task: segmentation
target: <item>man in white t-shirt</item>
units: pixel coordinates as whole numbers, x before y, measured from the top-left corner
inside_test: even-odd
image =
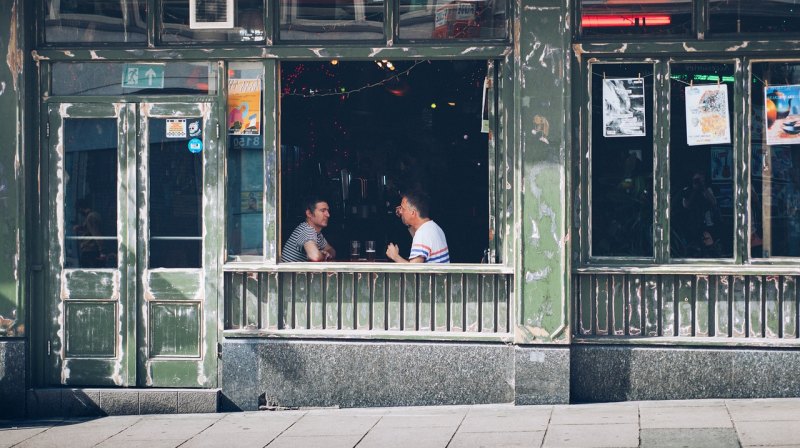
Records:
[[[409,229],[413,237],[409,258],[406,259],[399,255],[399,248],[393,243],[389,243],[386,252],[387,257],[395,262],[402,263],[449,263],[449,253],[445,235],[441,228],[429,218],[429,201],[425,193],[413,192],[406,192],[402,196],[401,204],[396,208],[396,213]]]

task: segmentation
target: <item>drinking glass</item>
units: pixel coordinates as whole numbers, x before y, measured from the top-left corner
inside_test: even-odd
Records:
[[[367,261],[372,262],[376,261],[375,260],[376,250],[375,245],[375,241],[371,240],[369,240],[365,242],[365,249]]]
[[[351,240],[350,243],[350,256],[351,260],[356,260],[360,257],[361,249],[361,245],[360,241],[356,240]]]

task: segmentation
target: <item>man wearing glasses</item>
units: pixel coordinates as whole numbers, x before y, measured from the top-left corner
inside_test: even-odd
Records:
[[[402,263],[449,263],[449,253],[445,235],[441,228],[429,218],[429,198],[423,192],[407,192],[402,195],[401,203],[396,209],[396,213],[403,223],[408,226],[413,238],[410,254],[408,260],[400,256],[398,246],[393,243],[389,243],[386,252],[387,257],[395,262]]]

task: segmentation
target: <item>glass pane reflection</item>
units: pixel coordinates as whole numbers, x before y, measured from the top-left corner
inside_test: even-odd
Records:
[[[229,0],[234,2],[234,8],[233,27],[222,25],[218,28],[191,28],[189,4],[188,0],[162,0],[162,22],[161,39],[165,42],[182,42],[189,43],[198,41],[211,42],[261,42],[265,40],[263,0]],[[197,2],[198,4],[205,3],[216,8],[215,12],[221,8],[224,12],[225,1],[216,2]],[[209,14],[205,14],[198,8],[197,19],[208,18]]]
[[[166,119],[160,118],[149,119],[148,131],[149,155],[148,167],[149,185],[149,237],[150,243],[149,268],[168,267],[178,267],[193,268],[201,267],[202,197],[202,152],[193,153],[188,150],[188,141],[199,133],[202,140],[202,118],[187,118],[185,123],[187,131],[186,135],[177,135],[167,132]]]
[[[473,38],[494,39],[506,37],[506,0],[456,0],[452,1],[432,0],[400,0],[399,37],[403,39],[469,39]]]
[[[259,99],[263,88],[263,65],[259,63],[230,63],[229,69],[228,144],[227,182],[228,194],[227,249],[229,255],[263,255],[264,213],[264,127],[261,123],[262,109],[259,104],[246,103],[242,97],[236,97],[236,92],[256,91]],[[249,121],[255,121],[254,125],[238,125],[244,117]]]
[[[115,117],[102,119],[67,119],[64,123],[64,146],[65,150],[64,169],[65,188],[64,195],[64,211],[65,255],[64,266],[68,268],[103,268],[116,266],[117,240],[117,127]]]
[[[797,33],[800,29],[800,0],[710,0],[710,10],[709,19],[710,33]]]
[[[280,39],[285,40],[370,40],[383,39],[384,4],[382,0],[280,0]]]
[[[146,42],[147,16],[146,1],[128,0],[47,0],[45,8],[45,40],[49,43],[89,43]]]
[[[652,257],[653,253],[652,226],[653,222],[653,166],[652,105],[653,85],[652,66],[648,64],[595,64],[590,67],[593,73],[591,89],[591,255],[596,256]],[[604,120],[606,116],[619,118]]]
[[[734,69],[732,64],[694,63],[690,64],[675,64],[671,65],[670,170],[671,199],[670,204],[670,253],[673,258],[729,258],[733,256],[733,218],[734,214],[733,193],[734,165],[732,133]],[[687,133],[687,129],[700,129],[702,133]],[[693,113],[687,121],[687,107],[691,107]]]
[[[174,62],[155,64],[163,67],[164,79],[163,87],[149,87],[143,83],[138,87],[122,87],[122,78],[125,71],[133,66],[146,67],[146,64],[130,64],[103,62],[73,63],[53,63],[51,78],[51,94],[56,95],[79,95],[83,96],[102,95],[181,94],[196,94],[200,95],[215,94],[216,88],[216,71],[211,69],[209,62]]]
[[[750,206],[752,220],[750,242],[752,257],[761,258],[788,256],[800,256],[800,147],[796,146],[800,143],[800,64],[784,63],[755,63],[753,67],[754,83],[752,89],[751,179]]]
[[[662,35],[667,34],[688,34],[692,28],[692,0],[655,0],[651,1],[625,0],[611,2],[596,0],[581,0],[581,24],[583,36],[619,35],[628,34]]]

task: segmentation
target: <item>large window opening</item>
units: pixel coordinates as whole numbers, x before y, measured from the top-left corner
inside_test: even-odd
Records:
[[[592,66],[591,173],[591,199],[592,203],[591,226],[591,254],[597,256],[652,257],[653,191],[653,68],[651,64],[598,64]]]
[[[671,65],[670,128],[670,140],[669,153],[671,194],[670,209],[670,255],[675,258],[733,258],[734,248],[734,154],[732,125],[734,89],[734,64],[712,63],[682,63]]]
[[[323,233],[328,242],[337,249],[337,259],[350,260],[351,241],[358,241],[361,249],[359,258],[366,256],[364,249],[367,241],[375,241],[377,261],[384,259],[387,243],[399,244],[401,256],[408,257],[412,235],[395,214],[402,190],[422,190],[430,197],[430,216],[445,232],[452,263],[479,263],[489,243],[490,144],[484,120],[489,118],[486,110],[493,101],[485,96],[487,61],[402,61],[325,62],[286,62],[281,64],[280,143],[281,183],[281,246],[305,216],[304,198],[318,194],[328,200],[331,217]]]

